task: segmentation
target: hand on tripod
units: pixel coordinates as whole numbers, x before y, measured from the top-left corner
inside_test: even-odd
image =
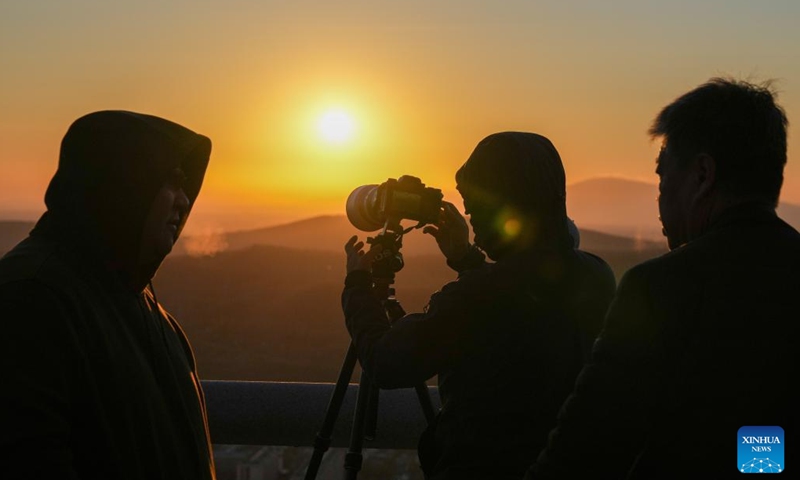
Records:
[[[349,239],[345,245],[345,250],[347,254],[347,272],[348,274],[354,271],[359,270],[370,272],[376,256],[382,251],[383,247],[381,244],[373,244],[369,250],[365,252],[363,248],[365,244],[354,235]]]

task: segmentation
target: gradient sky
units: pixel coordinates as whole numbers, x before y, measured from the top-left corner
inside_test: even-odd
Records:
[[[492,132],[507,130],[533,131],[549,136],[563,156],[569,184],[596,176],[617,175],[656,183],[653,164],[658,148],[645,133],[658,110],[679,95],[714,76],[729,75],[759,81],[773,78],[790,120],[789,155],[782,200],[800,205],[800,160],[792,158],[800,149],[800,3],[795,0],[549,1],[297,1],[247,0],[214,1],[4,0],[0,5],[0,214],[6,218],[36,218],[43,209],[43,193],[56,166],[59,141],[73,119],[96,109],[126,109],[163,116],[211,137],[214,146],[205,184],[187,229],[238,228],[267,225],[318,214],[343,213],[344,200],[354,187],[409,173],[445,191],[446,198],[454,201],[454,174],[480,139]],[[315,129],[320,116],[334,107],[350,114],[355,125],[352,139],[340,144],[327,143]]]

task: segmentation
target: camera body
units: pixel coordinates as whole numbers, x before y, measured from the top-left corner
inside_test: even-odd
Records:
[[[352,225],[360,230],[369,232],[378,230],[386,226],[398,228],[400,220],[405,219],[416,220],[421,224],[438,223],[443,196],[440,189],[426,187],[419,178],[407,175],[395,179],[390,179],[379,185],[364,185],[357,188],[349,195],[346,205],[347,216]]]

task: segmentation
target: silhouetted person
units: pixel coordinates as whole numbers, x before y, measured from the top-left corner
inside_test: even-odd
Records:
[[[458,272],[458,278],[433,294],[424,313],[405,315],[390,328],[380,304],[372,292],[370,266],[377,249],[364,253],[355,236],[347,243],[348,273],[342,299],[347,325],[363,368],[381,388],[411,387],[437,375],[442,405],[435,424],[423,434],[418,448],[422,467],[428,479],[521,479],[554,424],[557,410],[568,394],[598,332],[615,287],[614,275],[602,259],[577,249],[569,230],[565,202],[565,174],[558,152],[547,138],[532,133],[504,132],[483,139],[455,177],[474,231],[474,246],[469,243],[467,222],[452,204],[445,203],[440,223],[424,230],[434,236],[449,265]],[[496,263],[486,263],[484,253]]]
[[[3,478],[66,479],[211,479],[215,477],[203,395],[190,345],[179,325],[157,301],[150,281],[177,239],[201,187],[211,148],[209,139],[172,122],[152,116],[122,111],[103,111],[89,114],[73,122],[62,141],[58,168],[44,196],[47,209],[29,236],[0,260],[0,441],[0,462]]]
[[[738,451],[743,426],[777,426],[785,430],[785,471],[795,478],[800,474],[800,463],[796,460],[800,442],[797,428],[798,396],[798,341],[800,337],[800,234],[775,215],[786,159],[786,116],[767,87],[726,79],[713,79],[675,100],[658,114],[649,133],[664,140],[655,171],[659,177],[659,212],[671,252],[629,270],[622,279],[589,363],[583,369],[544,450],[528,476],[532,478],[597,478],[610,479],[739,478],[741,469],[751,470],[750,462],[741,463]],[[753,458],[776,458],[765,449],[750,449]]]

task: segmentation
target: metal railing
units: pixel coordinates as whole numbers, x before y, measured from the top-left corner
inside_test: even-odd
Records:
[[[335,384],[329,383],[312,383],[217,381],[202,381],[207,403],[211,441],[216,444],[247,445],[312,446],[317,433],[322,425]],[[426,426],[421,406],[413,388],[380,391],[376,436],[374,440],[365,442],[364,448],[415,449],[420,435]],[[332,436],[332,447],[346,447],[349,441],[358,384],[351,384],[346,393]],[[428,387],[436,408],[440,405],[438,390],[434,387]]]

